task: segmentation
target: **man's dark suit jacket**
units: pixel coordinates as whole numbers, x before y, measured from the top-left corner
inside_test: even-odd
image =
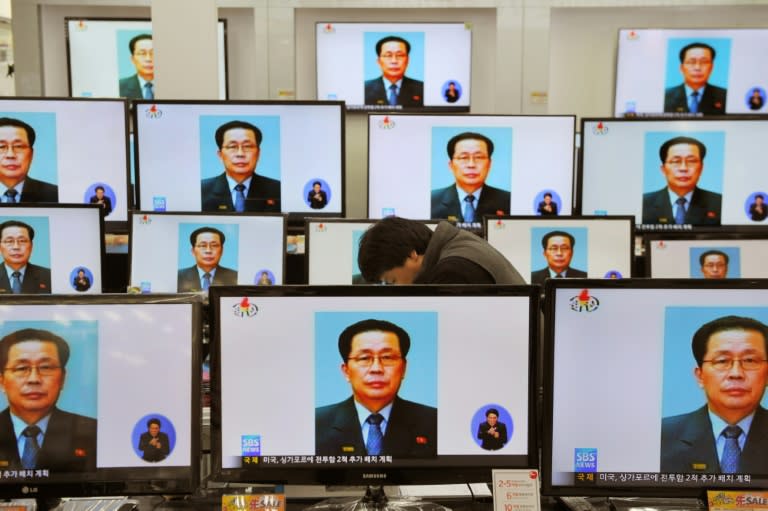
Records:
[[[37,180],[26,176],[19,202],[24,203],[55,203],[59,202],[58,195],[58,188],[57,186],[44,181]]]
[[[112,211],[112,205],[111,200],[108,196],[104,195],[102,199],[104,201],[101,205],[104,209],[104,214],[105,216],[109,215]],[[99,204],[99,198],[95,195],[90,198],[89,202],[92,204]]]
[[[464,204],[460,204],[459,197],[455,185],[451,185],[447,187],[431,191],[431,218],[436,219],[443,219],[453,216],[457,217],[460,221],[464,221],[463,216],[463,210]],[[479,200],[476,204],[475,209],[475,221],[479,221],[483,215],[496,215],[499,210],[505,215],[509,215],[510,211],[510,203],[511,199],[510,192],[486,185],[484,184]]]
[[[201,291],[201,285],[199,274],[196,266],[178,270],[177,285],[177,292],[194,292]],[[212,285],[216,286],[225,285],[237,285],[237,271],[225,267],[217,266]]]
[[[727,89],[707,84],[703,95],[699,101],[698,112],[707,115],[720,115],[725,114],[725,110]],[[680,85],[666,89],[665,93],[664,112],[677,112],[675,113],[689,112],[688,101],[684,85]]]
[[[96,471],[97,421],[91,418],[67,412],[54,408],[50,418],[41,449],[38,455],[36,467],[48,469],[52,472],[87,471]],[[7,468],[17,469],[22,468],[16,439],[14,432],[9,409],[5,408],[0,414],[0,463],[8,462]]]
[[[138,450],[143,452],[142,459],[149,462],[157,462],[161,461],[167,457],[170,451],[170,445],[168,437],[165,433],[159,431],[157,437],[161,445],[160,449],[155,447],[149,443],[152,439],[150,432],[145,432],[140,435]]]
[[[123,78],[119,80],[119,95],[122,97],[134,99],[143,99],[143,92],[137,74],[135,74],[128,77]]]
[[[51,294],[51,272],[49,268],[44,267],[28,263],[24,275],[21,288],[22,294]],[[0,264],[0,294],[11,294],[12,291],[6,268],[4,264]]]
[[[693,412],[662,419],[660,472],[682,473],[691,472],[714,473],[720,472],[715,440],[706,405]],[[740,459],[738,473],[768,474],[768,411],[759,406],[755,413]]]
[[[721,194],[712,192],[696,187],[691,198],[691,202],[688,206],[684,220],[686,224],[699,225],[721,225],[721,208],[722,198]],[[670,203],[668,190],[666,187],[655,192],[650,192],[643,195],[642,224],[674,224],[674,213]]]
[[[491,426],[488,422],[482,422],[479,426],[477,436],[481,441],[481,448],[488,450],[499,450],[507,443],[508,439],[506,425],[501,422],[496,422],[496,430],[499,434],[499,437],[497,438],[488,433]]]
[[[403,76],[400,89],[397,99],[397,105],[401,105],[405,107],[423,107],[423,82]],[[388,92],[385,88],[382,77],[377,78],[365,81],[365,105],[389,105]]]
[[[437,409],[395,397],[385,434],[382,454],[400,458],[423,458],[436,456],[437,440]],[[354,402],[354,398],[350,397],[345,401],[316,409],[315,442],[317,455],[367,455],[364,441]]]
[[[245,203],[245,211],[264,212],[281,212],[281,194],[280,181],[259,175],[254,173],[251,181]],[[225,172],[218,176],[202,180],[201,187],[202,211],[235,211],[230,188],[225,175]]]
[[[531,272],[531,284],[539,284],[543,285],[545,281],[550,278],[549,267],[542,268],[544,269]],[[569,267],[565,270],[566,272],[566,278],[587,278],[587,273],[583,271]]]

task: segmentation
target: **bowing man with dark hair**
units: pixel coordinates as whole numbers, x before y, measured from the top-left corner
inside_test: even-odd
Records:
[[[32,178],[28,176],[34,155],[34,146],[36,138],[36,132],[30,125],[18,119],[3,116],[0,120],[0,203],[58,203],[58,186]]]
[[[315,442],[317,455],[386,455],[398,458],[421,458],[437,456],[437,412],[435,408],[402,399],[398,395],[407,367],[407,356],[411,342],[409,334],[400,326],[384,320],[366,319],[348,326],[339,336],[338,347],[342,360],[341,369],[342,373],[351,386],[352,396],[341,402],[316,409]]]
[[[0,462],[5,468],[22,469],[47,469],[54,473],[96,470],[97,423],[95,419],[61,410],[56,405],[65,382],[67,364],[70,354],[69,344],[62,338],[49,331],[28,328],[13,332],[0,339],[0,383],[8,401],[8,407],[0,413]]]
[[[214,136],[218,149],[217,153],[224,167],[224,173],[201,181],[201,193],[202,211],[228,211],[281,212],[281,182],[277,180],[256,174],[256,167],[258,163],[263,134],[260,129],[252,124],[244,121],[234,120],[221,125],[216,131]]]

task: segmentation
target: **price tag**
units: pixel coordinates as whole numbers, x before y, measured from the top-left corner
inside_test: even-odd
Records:
[[[523,469],[519,470],[492,470],[494,511],[540,511],[539,472],[534,469]]]

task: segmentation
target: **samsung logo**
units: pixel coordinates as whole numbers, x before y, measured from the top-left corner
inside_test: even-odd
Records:
[[[363,473],[363,479],[385,479],[387,478],[387,474],[383,473],[373,473],[367,474],[369,473]]]

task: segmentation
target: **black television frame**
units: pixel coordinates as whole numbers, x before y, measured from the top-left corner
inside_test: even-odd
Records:
[[[632,288],[637,289],[697,289],[703,292],[709,289],[753,290],[758,288],[768,293],[768,279],[733,279],[715,280],[693,279],[663,279],[634,278],[630,279],[549,279],[544,286],[545,297],[543,310],[545,318],[543,332],[543,396],[541,440],[541,495],[559,497],[570,496],[607,497],[697,498],[707,502],[706,489],[727,490],[732,489],[742,491],[759,490],[759,487],[737,487],[673,486],[665,487],[661,485],[653,486],[628,485],[620,486],[577,485],[563,486],[552,484],[554,385],[554,339],[555,331],[553,320],[556,308],[556,291],[563,289],[572,289],[575,297],[583,290]]]
[[[72,97],[72,75],[69,28],[69,21],[75,21],[138,22],[152,22],[151,18],[129,17],[106,17],[90,16],[84,17],[68,16],[64,18],[65,28],[66,54],[67,76],[67,93]],[[225,100],[229,98],[228,40],[227,22],[226,18],[218,18],[217,21],[223,24],[223,35],[224,75],[224,94]]]
[[[143,105],[161,105],[165,104],[176,105],[216,105],[229,106],[233,105],[264,106],[278,106],[299,105],[303,106],[320,105],[339,105],[341,130],[340,137],[340,179],[341,189],[340,193],[341,211],[337,213],[283,211],[279,213],[286,215],[286,221],[290,226],[303,224],[305,217],[323,217],[334,218],[345,217],[347,192],[346,179],[346,134],[344,101],[332,101],[298,100],[294,101],[274,100],[174,100],[136,100],[131,102],[131,120],[133,128],[133,141],[135,177],[135,191],[136,207],[141,204],[141,195],[140,144],[138,138],[138,110]]]
[[[85,305],[176,304],[191,304],[191,314],[189,319],[192,323],[190,345],[191,378],[190,439],[190,463],[188,475],[180,476],[170,475],[181,470],[186,471],[188,467],[158,467],[148,464],[148,470],[143,467],[118,467],[97,469],[96,473],[90,473],[79,482],[64,482],[48,481],[38,484],[34,481],[17,480],[10,484],[0,484],[0,498],[54,498],[63,496],[104,496],[156,494],[161,495],[181,495],[192,494],[200,485],[200,464],[202,427],[201,410],[202,325],[203,307],[201,298],[196,294],[179,294],[134,295],[126,294],[80,295],[10,295],[2,299],[5,306],[50,305],[64,305],[81,306]],[[147,476],[141,472],[151,472]]]
[[[338,485],[427,484],[462,484],[492,480],[492,470],[496,468],[535,468],[539,464],[537,414],[539,341],[540,309],[540,286],[472,286],[460,285],[398,286],[349,286],[214,286],[209,289],[209,302],[211,310],[211,397],[211,481]],[[219,325],[222,312],[220,299],[247,296],[278,297],[391,297],[394,301],[398,296],[419,297],[439,296],[450,297],[472,296],[483,297],[504,296],[529,297],[528,334],[528,417],[527,462],[519,467],[492,466],[495,457],[488,457],[488,465],[464,467],[454,464],[430,467],[408,467],[360,466],[345,467],[338,465],[324,464],[302,467],[273,465],[256,478],[245,468],[222,469],[221,394],[221,342]]]

